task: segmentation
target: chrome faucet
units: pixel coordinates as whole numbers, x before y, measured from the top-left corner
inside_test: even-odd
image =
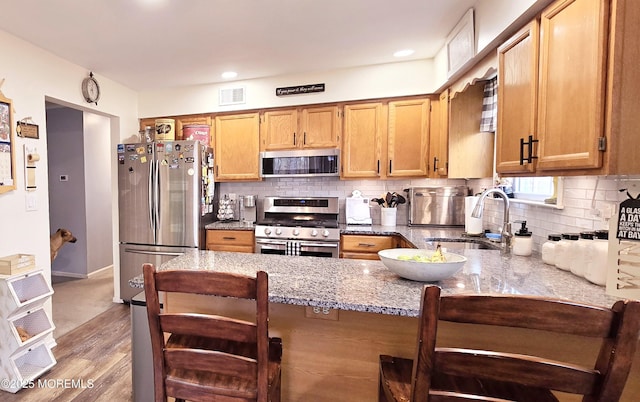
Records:
[[[472,217],[477,218],[481,218],[483,213],[484,205],[484,201],[488,194],[495,193],[504,199],[504,206],[503,225],[501,237],[502,246],[501,251],[502,255],[511,255],[511,239],[512,241],[511,224],[509,221],[509,199],[505,192],[497,188],[492,188],[484,191],[481,195],[472,212]]]

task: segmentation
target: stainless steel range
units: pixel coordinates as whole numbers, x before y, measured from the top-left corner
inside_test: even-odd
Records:
[[[272,254],[328,257],[339,258],[340,231],[338,224],[338,216],[339,210],[338,197],[271,197],[263,197],[263,207],[255,229],[255,253]]]

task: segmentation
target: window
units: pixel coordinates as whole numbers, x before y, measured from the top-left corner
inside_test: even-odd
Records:
[[[545,200],[557,197],[558,191],[557,186],[559,183],[556,177],[534,177],[532,178],[514,178],[512,183],[514,195],[516,199],[520,199],[541,202],[545,202]]]

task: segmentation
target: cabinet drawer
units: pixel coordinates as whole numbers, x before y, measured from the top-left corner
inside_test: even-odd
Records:
[[[396,247],[396,239],[391,236],[345,235],[341,237],[342,242],[341,249],[344,253],[349,251],[354,252],[376,253],[381,250],[385,249],[394,248]]]
[[[377,252],[373,253],[373,252],[369,253],[361,252],[340,252],[340,258],[352,259],[369,260],[379,260],[379,258]]]
[[[252,253],[254,245],[254,234],[252,231],[240,230],[208,230],[206,235],[207,243],[207,250],[224,251],[231,251]]]

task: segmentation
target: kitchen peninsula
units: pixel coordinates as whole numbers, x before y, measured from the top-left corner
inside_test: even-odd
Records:
[[[380,261],[250,254],[208,251],[192,251],[163,264],[159,269],[191,269],[214,270],[253,275],[258,269],[269,273],[270,317],[270,332],[283,338],[283,401],[377,401],[378,355],[382,353],[410,357],[414,351],[421,289],[424,283],[405,280],[387,270]],[[462,271],[449,279],[439,282],[444,294],[468,293],[521,294],[555,297],[605,306],[611,306],[617,298],[606,295],[604,289],[571,274],[543,264],[539,258],[512,256],[503,258],[497,250],[467,249],[460,252],[469,258]],[[535,339],[518,337],[518,331],[487,332],[489,343],[494,339],[514,341],[526,350],[553,344],[542,335]],[[177,311],[195,307],[204,312],[211,308],[212,300],[199,296],[182,295],[166,301],[167,311]],[[640,360],[637,355],[623,401],[637,400],[640,394],[639,373]],[[412,228],[403,236],[420,248],[430,248],[425,238],[435,233]],[[215,303],[235,312],[239,318],[251,313],[239,301],[218,299]],[[582,349],[594,347],[589,342],[578,340],[570,345],[562,345],[563,352],[580,357]],[[447,343],[464,336],[464,331],[452,325],[442,327]],[[140,276],[130,282],[131,286],[142,288],[142,280]]]

